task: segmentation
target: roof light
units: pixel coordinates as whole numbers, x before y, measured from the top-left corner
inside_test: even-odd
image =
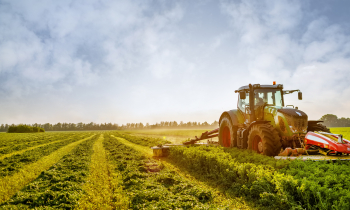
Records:
[[[273,85],[276,85],[276,81],[273,81]]]

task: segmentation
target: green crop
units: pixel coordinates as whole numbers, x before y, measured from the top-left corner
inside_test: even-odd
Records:
[[[215,182],[229,193],[240,196],[244,196],[254,201],[260,205],[275,209],[291,208],[310,209],[347,209],[350,204],[350,185],[347,181],[347,177],[350,172],[350,162],[338,162],[334,163],[305,161],[279,162],[257,154],[250,154],[243,150],[222,148],[208,147],[200,146],[202,147],[177,147],[171,148],[170,158],[179,165],[191,171],[199,176]],[[250,155],[249,159],[243,154]]]
[[[78,140],[82,138],[83,137],[77,136],[75,138],[71,138],[64,140],[60,140],[54,143],[50,144],[46,144],[42,146],[35,147],[34,149],[23,152],[25,153],[19,154],[15,154],[13,155],[0,160],[0,177],[8,176],[13,174],[19,171],[22,167],[26,165],[34,162],[38,160],[42,157],[48,155],[53,152],[60,148]]]
[[[55,164],[48,170],[40,174],[40,176],[20,191],[12,198],[0,206],[1,209],[6,209],[17,208],[21,209],[30,208],[41,208],[45,207],[67,209],[71,209],[75,207],[83,193],[82,187],[89,173],[89,164],[92,152],[92,146],[98,136],[95,137],[82,143],[72,150],[72,152],[64,156],[59,162]]]
[[[160,138],[144,137],[143,135],[142,137],[134,136],[124,133],[118,132],[111,133],[117,137],[123,138],[133,143],[138,144],[144,146],[155,146],[160,144],[164,144],[171,143],[170,141],[164,140]]]
[[[220,208],[220,205],[212,203],[213,196],[210,190],[202,188],[184,180],[181,176],[177,175],[174,171],[170,170],[158,161],[148,158],[141,153],[115,140],[115,138],[109,138],[107,135],[104,142],[104,146],[108,152],[108,155],[111,161],[116,165],[115,170],[122,175],[122,184],[123,188],[130,200],[130,208],[133,209],[189,209],[209,209]]]

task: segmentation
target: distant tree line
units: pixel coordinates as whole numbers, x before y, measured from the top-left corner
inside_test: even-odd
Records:
[[[147,124],[139,123],[129,123],[121,125],[109,123],[105,123],[97,124],[92,122],[86,124],[81,122],[76,124],[74,123],[65,123],[49,124],[51,123],[40,124],[36,123],[32,124],[27,124],[27,126],[42,128],[46,131],[68,131],[91,130],[115,130],[138,129],[207,129],[216,128],[219,126],[217,120],[210,124],[206,122],[202,123],[198,122],[189,122],[185,123],[182,121],[179,123],[175,121],[163,121],[159,123],[153,124],[145,123]],[[1,124],[0,128],[0,132],[7,132],[10,127],[15,125]],[[20,125],[26,125],[25,123]]]
[[[325,121],[322,123],[328,127],[350,127],[350,118],[346,118],[342,117],[343,118],[339,118],[335,115],[331,114],[327,114],[323,116],[322,116],[320,120]]]
[[[139,129],[213,129],[219,127],[217,120],[212,123],[202,122],[204,123],[196,122],[187,122],[180,121],[180,124],[176,121],[162,121],[159,123],[153,124],[145,123],[147,124],[139,123],[129,123],[120,125],[116,124],[108,123],[103,123],[99,124],[91,122],[92,123],[65,123],[49,124],[51,123],[40,124],[36,123],[32,124],[28,124],[27,126],[42,128],[46,131],[67,131],[90,130],[116,130]],[[322,123],[328,127],[350,127],[350,118],[339,118],[335,115],[331,114],[327,114],[322,116],[320,120],[325,121]],[[0,128],[0,132],[7,132],[10,126],[17,126],[15,125],[1,124]]]
[[[119,128],[124,129],[206,129],[217,128],[219,125],[217,121],[214,121],[214,122],[210,124],[207,122],[199,123],[201,122],[189,122],[185,123],[182,121],[179,123],[175,121],[161,121],[160,123],[152,124],[146,123],[145,125],[142,123],[128,123],[125,125],[123,125]]]
[[[43,128],[30,126],[28,125],[20,124],[18,125],[13,125],[9,126],[8,130],[6,131],[9,133],[26,133],[41,132],[45,132],[45,130]]]

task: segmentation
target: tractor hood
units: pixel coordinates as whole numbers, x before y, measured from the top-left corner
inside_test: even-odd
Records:
[[[306,113],[298,109],[290,108],[286,107],[282,107],[266,106],[264,112],[265,112],[265,116],[271,119],[266,119],[274,122],[278,131],[283,135],[290,136],[297,133],[306,133],[307,131],[308,121],[308,117]]]

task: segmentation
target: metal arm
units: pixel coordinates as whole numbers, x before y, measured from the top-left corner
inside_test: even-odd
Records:
[[[297,92],[301,92],[300,91],[299,89],[295,90],[285,90],[284,89],[283,94],[290,94],[297,91]]]

